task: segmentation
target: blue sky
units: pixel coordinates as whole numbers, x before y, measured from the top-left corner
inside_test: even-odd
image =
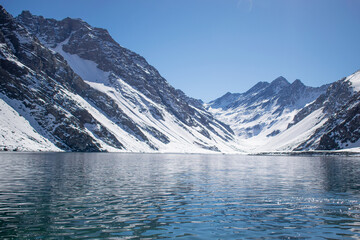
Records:
[[[34,14],[50,18],[61,19],[66,17],[81,18],[91,25],[108,29],[113,38],[123,46],[144,56],[173,86],[182,90],[189,96],[209,101],[221,96],[227,92],[244,92],[260,81],[270,81],[281,75],[285,77],[291,82],[298,78],[302,80],[306,85],[317,86],[335,81],[360,69],[360,0],[354,0],[101,0],[64,0],[60,1],[40,0],[1,0],[0,2],[8,12],[15,16],[23,10],[29,10]]]

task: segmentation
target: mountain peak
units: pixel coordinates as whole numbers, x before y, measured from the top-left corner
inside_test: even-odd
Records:
[[[29,10],[23,10],[20,15],[23,16],[29,17],[33,16]]]
[[[282,76],[279,76],[279,77],[272,81],[271,84],[274,85],[274,84],[279,85],[290,85],[290,84],[287,80],[287,79]]]
[[[271,91],[275,91],[276,93],[283,89],[283,88],[287,87],[291,85],[284,77],[281,76],[277,78],[271,82],[268,88]]]
[[[305,85],[300,81],[302,80],[297,79],[290,85],[297,87],[304,87]]]
[[[41,16],[36,16],[32,14],[29,10],[23,10],[18,16],[18,18],[27,19],[32,19],[37,17],[40,18],[44,18]]]

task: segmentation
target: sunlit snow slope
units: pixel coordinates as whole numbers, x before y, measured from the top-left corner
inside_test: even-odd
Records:
[[[61,151],[55,145],[45,138],[38,133],[30,124],[27,120],[11,107],[3,100],[4,96],[1,96],[0,101],[0,150],[21,151],[31,151],[35,150],[40,151]]]

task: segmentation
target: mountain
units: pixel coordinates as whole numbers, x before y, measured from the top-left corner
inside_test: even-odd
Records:
[[[0,114],[2,126],[0,141],[3,149],[18,150],[85,151],[180,152],[234,152],[236,148],[233,143],[234,136],[231,128],[214,118],[202,105],[201,101],[186,96],[182,91],[174,89],[143,57],[121,46],[115,42],[106,30],[93,27],[80,19],[67,18],[61,21],[35,16],[27,11],[22,12],[17,18],[13,18],[4,8],[0,6],[0,93],[2,114]]]
[[[259,83],[245,93],[229,93],[207,104],[208,110],[220,119],[231,126],[240,139],[240,143],[244,151],[249,152],[290,151],[334,150],[360,147],[360,71],[333,83],[316,88],[305,86],[300,80],[296,80],[291,84],[281,76],[270,83],[264,82]]]
[[[291,84],[283,77],[279,77],[270,83],[266,82],[260,82],[245,93],[228,93],[221,97],[211,102],[207,105],[209,110],[218,118],[230,125],[238,136],[245,139],[252,138],[257,136],[261,138],[270,138],[286,130],[287,126],[293,119],[297,112],[301,110],[305,105],[313,101],[326,91],[327,85],[316,88],[305,86],[300,80],[296,80]]]
[[[66,18],[60,21],[32,15],[29,11],[24,11],[15,19],[0,5],[0,150],[39,151],[82,151],[163,152],[201,153],[222,152],[231,153],[250,152],[329,150],[360,148],[360,71],[331,84],[315,88],[306,86],[299,80],[290,83],[282,76],[270,82],[260,82],[245,93],[229,93],[207,104],[187,96],[181,90],[173,88],[143,57],[119,45],[105,29],[93,27],[80,19]]]
[[[312,149],[321,150],[330,150],[356,147],[360,147],[360,71],[358,71],[353,74],[330,85],[325,94],[324,94],[315,101],[304,108],[295,116],[293,121],[289,126],[289,128],[301,122],[305,119],[314,118],[314,115],[318,115],[316,122],[325,122],[317,128],[315,132],[302,143],[297,146],[294,150],[308,150]]]

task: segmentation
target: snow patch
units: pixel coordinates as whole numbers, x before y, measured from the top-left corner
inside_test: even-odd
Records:
[[[354,90],[355,91],[359,92],[360,90],[360,71],[358,71],[353,74],[347,77],[345,81],[346,81],[350,82]]]
[[[63,50],[63,45],[67,44],[69,40],[70,36],[68,39],[59,44],[54,48],[52,50],[61,54],[71,67],[74,71],[77,74],[84,80],[91,82],[103,83],[107,83],[109,75],[109,72],[105,72],[101,70],[97,67],[99,65],[94,62],[90,60],[87,60],[83,59],[77,55],[68,53]]]

